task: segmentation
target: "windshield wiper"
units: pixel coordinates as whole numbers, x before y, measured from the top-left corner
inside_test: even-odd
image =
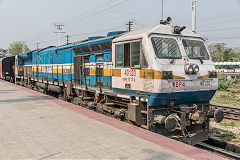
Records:
[[[196,58],[200,60],[201,64],[205,63],[204,62],[201,57],[199,57],[192,49],[192,53],[196,56]]]
[[[201,57],[200,57],[192,50],[191,49],[192,53],[196,56],[196,58],[200,60],[201,64],[205,63],[204,62]],[[185,39],[183,39],[182,42],[186,52],[187,52],[186,49],[187,47],[188,49],[188,45]],[[190,52],[190,51],[189,50],[189,52]]]

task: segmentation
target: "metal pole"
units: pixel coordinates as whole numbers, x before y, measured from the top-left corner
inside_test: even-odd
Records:
[[[25,42],[22,42],[23,46],[22,47],[23,53],[25,53]]]
[[[58,46],[62,45],[61,44],[61,33],[66,33],[64,32],[60,32],[62,31],[62,27],[65,25],[61,24],[56,24],[54,25],[58,28],[56,29],[59,31],[54,33],[58,33],[58,42],[59,40]]]
[[[72,36],[69,35],[64,36],[67,38],[67,44],[69,44],[69,38]]]
[[[61,44],[61,30],[59,28],[58,37],[59,41],[58,46],[62,45]]]
[[[126,24],[128,27],[128,31],[131,31],[132,29],[133,21],[129,20],[127,24]]]
[[[41,43],[36,43],[37,47],[37,51],[39,48],[39,44]]]
[[[192,0],[192,31],[196,33],[196,0]]]
[[[162,21],[163,19],[163,7],[164,9],[163,5],[164,1],[162,0]]]

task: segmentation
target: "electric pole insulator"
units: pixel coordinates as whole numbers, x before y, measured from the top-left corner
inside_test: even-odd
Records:
[[[67,46],[69,43],[69,38],[72,36],[69,35],[64,36],[67,38]]]
[[[61,44],[61,33],[65,33],[66,32],[62,32],[62,27],[65,25],[61,24],[55,24],[55,26],[56,26],[58,31],[53,33],[58,33],[58,37],[59,41],[58,46],[62,45]]]
[[[126,24],[128,27],[128,31],[131,31],[132,29],[133,23],[135,22],[131,21],[127,21],[129,22]]]

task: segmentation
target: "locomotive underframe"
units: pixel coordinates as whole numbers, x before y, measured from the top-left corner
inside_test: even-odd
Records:
[[[148,99],[147,95],[142,95],[128,96],[114,92],[113,90],[100,87],[93,87],[77,85],[74,84],[70,81],[66,83],[55,82],[42,79],[38,79],[28,76],[16,77],[16,84],[24,86],[67,101],[96,111],[136,125],[143,128],[169,137],[175,139],[180,140],[186,143],[194,145],[197,143],[208,139],[209,127],[209,118],[208,114],[210,110],[210,106],[208,102],[199,104],[195,104],[167,106],[148,106]],[[168,117],[169,123],[166,122]],[[170,129],[171,131],[167,130],[166,128]]]

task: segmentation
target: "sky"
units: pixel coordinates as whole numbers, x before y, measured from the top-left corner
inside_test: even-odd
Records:
[[[70,41],[73,42],[83,40],[91,36],[104,36],[110,31],[123,30],[127,29],[126,23],[131,19],[134,23],[133,29],[159,24],[161,17],[161,0],[0,0],[0,48],[7,49],[10,43],[17,41],[23,41],[32,49],[36,49],[38,42],[40,48],[52,45],[58,45],[58,38],[56,33],[57,29],[54,25],[56,23],[64,24],[62,38],[62,44],[66,43],[66,35],[70,35]],[[240,47],[240,0],[197,0],[197,33],[201,36],[206,39],[208,44],[217,43],[226,43],[228,47]],[[176,25],[185,26],[191,29],[192,11],[191,0],[164,0],[164,18],[172,17],[172,25]]]

